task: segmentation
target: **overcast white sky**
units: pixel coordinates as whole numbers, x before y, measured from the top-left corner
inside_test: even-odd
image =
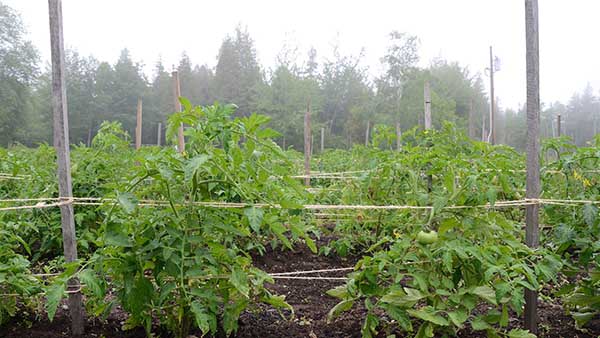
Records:
[[[313,45],[321,57],[330,55],[333,41],[338,40],[344,53],[359,54],[361,47],[365,49],[364,63],[375,76],[381,69],[379,59],[385,53],[388,32],[396,30],[416,35],[421,39],[421,63],[426,66],[434,57],[442,57],[468,66],[472,73],[482,73],[489,60],[489,46],[493,44],[495,53],[502,60],[502,70],[496,74],[496,92],[503,107],[515,107],[525,102],[524,0],[518,0],[315,0],[292,1],[276,0],[221,0],[217,1],[167,0],[63,0],[66,45],[85,55],[92,54],[100,60],[114,62],[122,48],[127,47],[136,61],[144,61],[148,75],[160,55],[166,65],[176,64],[184,50],[195,63],[214,67],[219,46],[225,35],[232,33],[238,23],[245,25],[256,44],[259,60],[265,66],[272,67],[284,41],[291,39],[298,44],[303,54]],[[596,91],[600,88],[600,45],[598,41],[600,0],[540,0],[540,42],[541,96],[542,102],[565,101],[576,91],[580,91],[589,81]],[[49,57],[49,38],[46,0],[2,0],[20,12],[32,39],[46,61]]]

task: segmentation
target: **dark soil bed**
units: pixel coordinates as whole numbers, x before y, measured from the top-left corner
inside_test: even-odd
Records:
[[[365,312],[364,308],[357,306],[343,314],[331,323],[327,323],[327,313],[338,301],[326,295],[326,291],[343,283],[343,281],[277,279],[276,284],[267,286],[275,293],[286,296],[286,301],[294,307],[295,315],[293,319],[283,319],[275,309],[264,306],[255,311],[247,311],[242,314],[239,323],[239,329],[235,337],[243,338],[258,337],[262,338],[301,337],[319,338],[330,337],[360,337],[360,329]],[[318,256],[313,254],[306,248],[299,248],[295,251],[270,251],[263,256],[255,258],[255,265],[270,273],[281,272],[350,267],[358,260],[354,257],[347,258]],[[21,337],[42,338],[70,337],[68,315],[63,309],[59,309],[55,320],[51,323],[45,319],[21,318],[0,328],[0,337],[13,338]],[[582,338],[600,337],[600,321],[592,322],[588,333],[584,333],[576,330],[572,319],[566,315],[560,305],[544,302],[540,303],[540,337],[557,338],[577,337]],[[118,310],[111,314],[106,323],[91,319],[87,324],[85,337],[126,338],[138,338],[145,337],[143,330],[121,331],[121,324],[127,315]],[[461,332],[460,337],[486,337],[480,332],[466,332]],[[344,271],[311,276],[344,277]],[[522,323],[521,319],[513,318],[510,326],[519,327]],[[169,337],[165,333],[160,337]],[[397,333],[396,337],[404,336]]]

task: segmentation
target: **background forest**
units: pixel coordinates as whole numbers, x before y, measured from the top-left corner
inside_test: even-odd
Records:
[[[333,46],[333,58],[320,58],[317,50],[301,51],[291,44],[284,44],[273,68],[264,68],[257,57],[253,39],[241,24],[224,38],[218,51],[215,65],[197,65],[183,52],[178,65],[165,65],[160,59],[155,61],[151,77],[144,73],[142,61],[132,59],[127,49],[122,50],[116,63],[111,64],[69,49],[67,53],[67,76],[70,135],[72,143],[88,143],[104,120],[117,120],[132,134],[135,127],[135,114],[138,97],[144,99],[143,144],[156,144],[158,123],[165,126],[166,118],[174,111],[171,71],[179,71],[182,94],[195,104],[234,103],[239,107],[238,114],[260,113],[272,117],[271,127],[282,133],[279,144],[302,150],[303,138],[303,116],[310,102],[314,133],[324,127],[326,132],[326,148],[348,148],[354,143],[363,143],[367,125],[384,124],[394,127],[397,122],[404,131],[422,123],[424,81],[431,83],[433,120],[434,127],[439,127],[443,121],[452,121],[472,137],[480,139],[482,134],[482,118],[487,119],[489,112],[489,99],[483,83],[489,79],[480,72],[474,72],[455,62],[439,59],[433,60],[428,67],[419,67],[419,38],[406,33],[391,31],[386,54],[381,56],[382,73],[374,76],[362,63],[362,55],[341,55],[338,46]],[[52,134],[50,99],[50,79],[49,66],[42,63],[36,49],[28,39],[19,14],[0,2],[0,145],[50,143]],[[581,93],[575,93],[568,103],[555,102],[542,108],[542,137],[556,136],[556,116],[561,113],[563,121],[562,132],[574,138],[576,144],[583,145],[598,132],[600,116],[600,99],[588,84]],[[524,109],[512,110],[497,106],[497,141],[520,149],[524,148],[526,128]]]

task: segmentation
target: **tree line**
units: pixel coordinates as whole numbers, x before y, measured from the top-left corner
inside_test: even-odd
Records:
[[[329,58],[320,57],[314,47],[303,53],[294,46],[284,45],[273,68],[266,69],[258,61],[254,42],[246,29],[239,25],[232,33],[224,38],[218,52],[215,66],[197,65],[184,52],[174,70],[159,60],[155,62],[151,77],[144,74],[142,62],[133,60],[127,49],[122,50],[117,61],[113,64],[70,50],[66,52],[66,64],[70,135],[71,143],[88,143],[104,120],[119,121],[131,135],[135,128],[137,98],[143,99],[143,144],[156,144],[158,123],[165,125],[166,119],[174,110],[171,71],[178,70],[182,95],[198,106],[216,102],[237,104],[239,116],[255,112],[272,117],[271,127],[281,133],[280,144],[299,149],[303,148],[303,117],[308,105],[312,111],[313,131],[325,130],[327,147],[346,148],[352,144],[364,142],[366,125],[384,124],[394,126],[399,123],[403,131],[423,124],[423,89],[425,82],[430,82],[434,128],[446,121],[451,121],[477,139],[487,132],[482,129],[489,110],[489,100],[484,89],[483,78],[457,63],[441,59],[433,60],[428,67],[419,67],[419,41],[417,37],[396,31],[389,33],[388,48],[380,60],[384,71],[374,78],[362,63],[363,55],[343,55],[335,45]],[[16,143],[32,145],[42,142],[51,142],[52,116],[50,104],[51,80],[49,66],[42,67],[37,49],[28,41],[20,16],[15,11],[0,2],[0,135],[0,146]],[[546,108],[542,115],[545,136],[554,136],[555,130],[551,121],[560,113],[564,117],[566,134],[573,135],[577,144],[583,144],[597,133],[600,110],[600,101],[588,87],[583,94],[576,94],[568,104],[555,103]],[[521,148],[525,145],[525,117],[523,109],[516,111],[499,109],[496,128],[499,141]]]

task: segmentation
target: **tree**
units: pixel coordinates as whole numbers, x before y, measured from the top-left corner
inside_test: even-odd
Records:
[[[166,127],[167,117],[174,112],[174,100],[172,86],[172,76],[166,71],[161,59],[155,63],[154,76],[151,85],[147,90],[146,98],[147,96],[146,104],[144,104],[143,127],[142,138],[144,143],[151,144],[157,144],[157,134],[158,123],[162,123],[162,128]],[[164,136],[164,131],[160,133]],[[160,144],[164,144],[162,140]]]
[[[31,104],[32,86],[39,73],[38,64],[38,54],[31,42],[25,39],[25,30],[20,16],[9,7],[0,2],[0,145],[6,145],[15,140],[30,143],[29,134],[25,125],[35,123],[38,117],[34,115],[33,108]]]
[[[324,63],[320,81],[322,89],[323,106],[320,118],[327,126],[330,134],[342,137],[347,145],[353,142],[359,142],[363,137],[367,121],[372,118],[374,109],[373,102],[374,93],[367,79],[366,68],[360,66],[362,54],[357,57],[353,56],[342,56],[339,52],[339,46],[334,46],[334,60],[328,60]],[[342,141],[337,141],[339,146],[343,145]]]
[[[238,26],[233,37],[229,36],[225,38],[220,48],[219,52],[214,81],[216,99],[224,103],[234,103],[240,108],[236,111],[240,114],[247,115],[252,111],[256,104],[256,99],[261,88],[264,84],[262,73],[256,57],[254,42],[247,31]]]
[[[121,54],[113,69],[113,86],[110,91],[111,98],[112,98],[110,106],[112,115],[110,120],[118,120],[122,122],[124,129],[133,133],[136,122],[136,109],[138,98],[143,97],[147,84],[141,68],[141,64],[133,62],[127,49],[123,49]]]

